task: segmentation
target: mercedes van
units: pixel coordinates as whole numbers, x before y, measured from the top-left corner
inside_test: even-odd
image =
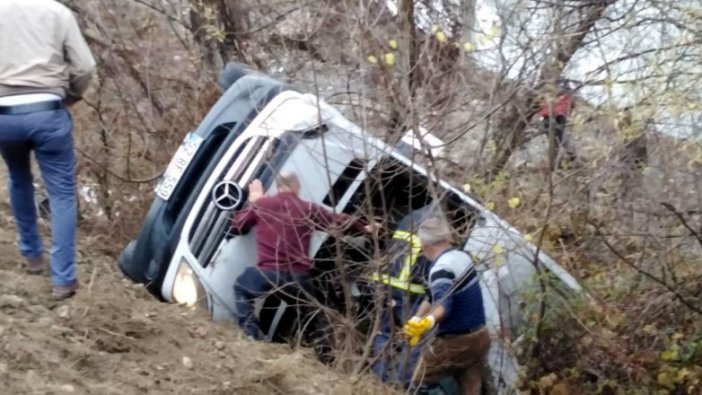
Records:
[[[422,165],[442,148],[422,133],[410,133],[397,145],[390,146],[352,122],[320,98],[265,75],[231,63],[225,71],[222,86],[227,89],[196,129],[187,133],[157,185],[153,203],[136,238],[126,246],[119,258],[119,267],[133,281],[144,284],[153,295],[164,301],[205,307],[215,320],[232,319],[237,311],[232,286],[244,269],[256,263],[256,247],[253,233],[235,236],[227,232],[231,216],[247,203],[247,187],[252,180],[260,179],[268,193],[275,193],[274,177],[281,170],[296,172],[301,182],[301,198],[324,206],[329,210],[383,220],[389,233],[408,212],[435,203],[450,219],[457,231],[460,246],[472,254],[479,269],[489,330],[508,343],[495,341],[489,358],[496,381],[505,386],[517,382],[517,363],[510,344],[522,334],[523,295],[534,283],[537,272],[549,273],[563,289],[580,292],[578,282],[543,251],[539,251],[516,230],[474,198]],[[349,311],[351,303],[362,303],[353,310],[363,310],[363,295],[369,280],[367,274],[383,265],[382,240],[337,237],[316,231],[309,252],[314,261],[319,302],[341,311]],[[260,313],[261,327],[271,340],[277,340],[288,322],[285,303],[278,301],[268,313]],[[428,140],[435,144],[427,150],[422,148]]]

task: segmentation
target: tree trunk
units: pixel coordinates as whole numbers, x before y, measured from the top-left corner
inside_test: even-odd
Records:
[[[199,46],[206,64],[213,70],[218,71],[228,62],[236,60],[246,63],[256,63],[255,60],[247,60],[245,51],[246,31],[249,30],[248,16],[246,2],[242,0],[204,0],[194,3],[190,13],[191,32],[195,41]],[[211,19],[211,15],[217,16]]]
[[[460,16],[462,32],[462,38],[464,41],[473,42],[474,36],[475,27],[476,19],[476,0],[462,0],[460,7]]]
[[[408,78],[408,92],[411,99],[416,97],[416,90],[420,82],[418,65],[419,57],[419,44],[417,41],[417,33],[414,16],[414,0],[401,0],[399,10],[401,25],[401,30],[406,38],[408,51],[407,56]]]

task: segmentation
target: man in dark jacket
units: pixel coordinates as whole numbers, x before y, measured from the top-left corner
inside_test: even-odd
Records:
[[[373,372],[383,381],[407,385],[411,384],[412,373],[421,351],[419,348],[409,349],[403,341],[401,345],[396,344],[394,335],[401,333],[402,326],[414,313],[425,296],[429,269],[431,263],[421,252],[421,244],[415,232],[422,220],[430,216],[435,205],[428,205],[412,212],[400,220],[385,253],[392,261],[387,274],[374,273],[372,278],[384,299],[389,295],[390,306],[384,307],[380,318],[381,322],[379,331],[374,338],[373,351],[375,360],[372,367]],[[401,347],[401,353],[396,351]]]
[[[254,303],[256,299],[276,289],[293,284],[309,297],[314,293],[310,286],[312,261],[309,255],[310,241],[315,230],[329,231],[334,228],[340,228],[346,232],[359,235],[370,231],[371,227],[360,220],[344,214],[335,214],[316,204],[302,200],[298,195],[300,188],[299,180],[295,174],[290,172],[282,172],[276,177],[277,195],[268,197],[264,195],[261,183],[257,180],[251,184],[249,192],[249,204],[241,211],[235,214],[231,222],[231,231],[236,234],[245,234],[256,225],[255,231],[258,257],[257,266],[247,268],[235,283],[234,290],[237,305],[238,323],[247,335],[255,339],[261,339],[260,329],[254,311]]]

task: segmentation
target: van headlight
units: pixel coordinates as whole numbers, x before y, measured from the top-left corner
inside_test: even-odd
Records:
[[[197,277],[185,259],[182,259],[175,277],[172,294],[173,299],[179,304],[183,304],[189,307],[194,306],[200,298],[205,298],[204,290]]]

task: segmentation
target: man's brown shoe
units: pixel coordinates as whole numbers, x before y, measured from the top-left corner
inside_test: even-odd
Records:
[[[79,287],[78,281],[72,285],[66,286],[53,286],[52,291],[52,298],[57,301],[64,300],[70,298],[75,295],[76,291]]]
[[[42,273],[45,269],[45,265],[44,260],[42,256],[36,257],[26,257],[26,270],[28,274],[34,275],[38,275]]]

